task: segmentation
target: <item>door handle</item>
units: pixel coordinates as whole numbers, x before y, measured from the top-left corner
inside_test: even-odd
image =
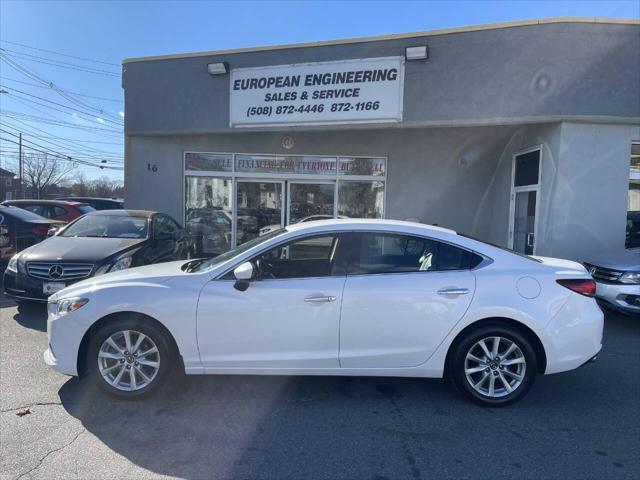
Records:
[[[335,296],[315,296],[311,297],[308,297],[303,300],[307,303],[322,303],[333,302],[337,299],[336,298]]]
[[[450,296],[457,295],[463,295],[471,293],[468,289],[464,288],[445,288],[447,289],[442,289],[437,291],[438,294],[447,296],[452,295]]]
[[[528,247],[533,247],[534,245],[534,234],[532,233],[528,233],[526,236],[526,242]]]

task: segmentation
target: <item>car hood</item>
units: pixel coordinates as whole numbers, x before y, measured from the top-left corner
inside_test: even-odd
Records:
[[[587,263],[597,266],[615,270],[630,271],[640,271],[640,248],[633,248],[635,249],[617,250],[613,250],[589,257]]]
[[[124,251],[145,241],[147,239],[103,238],[71,237],[52,236],[24,251],[22,259],[28,261],[60,261],[64,262],[75,261],[99,261],[119,252]]]
[[[127,269],[90,278],[84,280],[73,284],[48,298],[50,302],[58,299],[81,294],[88,291],[92,291],[107,287],[111,285],[125,285],[146,283],[147,284],[161,284],[167,282],[176,276],[192,274],[183,271],[181,267],[188,261],[184,260],[176,261],[149,265]]]

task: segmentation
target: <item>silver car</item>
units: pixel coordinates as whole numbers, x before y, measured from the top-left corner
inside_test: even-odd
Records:
[[[596,282],[597,287],[596,294],[596,299],[604,305],[626,313],[640,315],[640,248],[632,248],[627,250],[610,251],[591,258],[589,262],[584,262],[585,266]]]

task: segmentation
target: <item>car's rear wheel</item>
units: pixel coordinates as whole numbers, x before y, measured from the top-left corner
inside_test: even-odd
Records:
[[[458,390],[474,402],[486,406],[503,406],[516,402],[526,394],[534,382],[537,371],[537,360],[534,348],[528,338],[515,329],[506,326],[496,325],[494,326],[485,326],[470,332],[455,346],[448,369],[448,374]]]
[[[90,379],[108,393],[123,398],[139,398],[150,394],[167,381],[175,366],[175,355],[165,332],[157,326],[135,317],[115,320],[106,324],[98,330],[91,340],[88,352],[87,362]]]

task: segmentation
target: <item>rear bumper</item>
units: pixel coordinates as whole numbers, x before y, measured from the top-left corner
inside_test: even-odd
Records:
[[[578,294],[572,294],[570,298],[545,329],[539,332],[544,346],[547,358],[547,365],[545,374],[557,373],[575,369],[594,359],[600,351],[602,346],[604,319],[604,314],[593,298],[589,298]]]
[[[640,285],[617,284],[611,283],[605,283],[596,281],[597,290],[596,291],[596,299],[601,302],[610,307],[616,309],[629,313],[635,313],[640,314]]]

